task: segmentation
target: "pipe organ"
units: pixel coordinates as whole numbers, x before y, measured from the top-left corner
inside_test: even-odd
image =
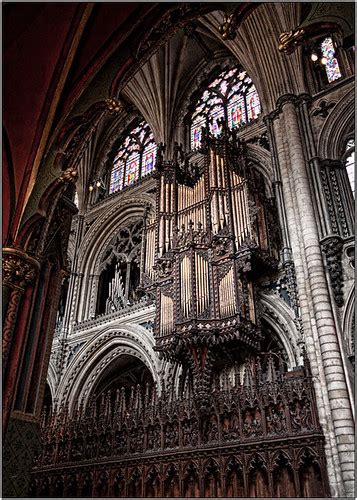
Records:
[[[125,303],[125,295],[124,286],[123,282],[120,267],[118,262],[115,268],[115,273],[113,278],[109,284],[109,295],[106,301],[106,313],[110,313],[118,310],[123,307],[124,307]]]
[[[258,349],[260,340],[259,320],[255,305],[256,297],[255,280],[270,268],[278,257],[277,241],[272,239],[273,209],[271,201],[266,198],[262,180],[246,163],[243,146],[236,137],[234,142],[227,131],[223,138],[209,138],[199,166],[182,157],[180,162],[177,153],[172,161],[158,160],[155,174],[157,181],[156,217],[146,221],[144,231],[144,268],[142,272],[142,286],[148,290],[156,293],[157,307],[155,326],[156,348],[171,359],[187,359],[187,352],[193,355],[194,361],[198,365],[197,344],[208,350],[212,347],[238,340],[246,347]]]

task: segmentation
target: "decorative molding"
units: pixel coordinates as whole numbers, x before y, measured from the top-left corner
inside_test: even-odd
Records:
[[[330,113],[331,110],[336,106],[336,102],[332,101],[328,101],[324,99],[320,100],[313,109],[311,114],[313,115],[311,116],[317,116],[323,118],[327,118],[327,117]]]
[[[281,33],[279,37],[279,41],[278,50],[288,55],[292,54],[300,44],[301,45],[303,42],[306,34],[304,29],[295,29],[291,30]]]
[[[122,111],[124,107],[122,102],[117,99],[112,97],[105,100],[105,102],[107,109],[110,114],[117,114],[121,111]]]
[[[321,241],[321,246],[326,258],[327,268],[330,276],[332,289],[336,303],[339,307],[342,307],[344,302],[343,291],[343,279],[342,256],[343,245],[342,238],[336,234],[331,236],[328,236]]]

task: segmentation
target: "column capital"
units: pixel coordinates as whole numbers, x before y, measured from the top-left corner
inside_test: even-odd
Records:
[[[40,263],[35,259],[23,251],[18,249],[8,247],[3,249],[3,284],[23,292],[27,286],[34,281],[40,268]]]
[[[292,94],[288,93],[281,96],[277,99],[276,107],[280,113],[284,105],[289,104],[297,105],[299,102],[299,97],[294,94]]]

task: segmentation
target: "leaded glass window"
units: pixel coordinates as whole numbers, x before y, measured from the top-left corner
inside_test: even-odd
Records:
[[[153,135],[147,123],[143,120],[139,125],[130,132],[117,151],[113,163],[111,174],[109,192],[110,194],[118,191],[127,186],[131,186],[139,179],[151,173],[155,168],[155,164],[157,147],[154,141]]]
[[[251,79],[241,68],[237,67],[230,70],[222,72],[214,81],[210,83],[199,100],[191,120],[191,148],[195,150],[199,148],[201,143],[202,128],[208,126],[211,134],[218,136],[221,132],[221,119],[227,121],[229,128],[232,129],[239,127],[257,118],[261,111],[259,96]]]
[[[337,59],[335,56],[335,50],[332,39],[329,37],[324,39],[321,45],[322,61],[325,66],[327,78],[329,83],[330,83],[338,79],[342,76]]]

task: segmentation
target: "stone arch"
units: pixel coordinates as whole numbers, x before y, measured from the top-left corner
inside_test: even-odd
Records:
[[[267,194],[269,197],[273,196],[273,188],[272,184],[273,178],[273,171],[271,163],[271,154],[266,149],[261,146],[254,144],[247,144],[247,159],[253,162],[255,167],[263,176],[265,181],[265,185],[267,190]]]
[[[325,121],[318,138],[317,153],[320,158],[325,159],[325,158],[339,160],[341,157],[343,150],[343,142],[346,136],[353,127],[354,119],[354,87],[348,92],[338,101],[333,110]]]
[[[153,206],[154,200],[148,195],[142,194],[136,197],[123,195],[122,199],[111,206],[109,210],[104,211],[95,221],[91,226],[84,238],[78,252],[79,256],[79,268],[81,272],[94,272],[98,256],[114,233],[120,226],[131,220],[138,219],[144,215],[145,210]]]
[[[124,353],[129,354],[139,359],[149,370],[155,383],[160,387],[160,380],[159,375],[161,363],[153,349],[154,345],[154,340],[147,330],[139,325],[128,325],[117,327],[113,326],[102,331],[97,335],[82,349],[72,359],[65,376],[61,382],[61,386],[58,391],[61,402],[69,401],[72,410],[75,402],[83,401],[86,405],[92,387],[98,379],[105,368],[116,357]]]
[[[56,379],[57,381],[56,371],[55,367],[54,367],[52,359],[50,359],[47,375],[47,383],[50,389],[51,394],[52,402],[54,402],[56,394]]]
[[[353,284],[349,292],[344,310],[343,315],[342,325],[343,335],[348,356],[354,356],[355,349],[354,342],[354,329],[353,327],[355,319],[355,289]]]
[[[82,280],[76,290],[77,296],[89,296],[89,303],[86,308],[80,303],[76,311],[71,312],[79,322],[95,315],[94,310],[97,298],[99,269],[100,259],[111,239],[121,226],[133,222],[140,220],[144,215],[145,211],[152,208],[154,202],[150,195],[142,194],[136,197],[127,193],[122,196],[121,200],[112,204],[109,209],[102,211],[92,224],[85,235],[78,251],[78,265],[77,272],[87,278]]]
[[[262,319],[266,321],[273,329],[282,343],[288,358],[288,369],[291,369],[298,365],[302,364],[302,359],[299,347],[302,339],[301,334],[297,328],[298,322],[292,310],[283,300],[272,294],[262,293],[260,296],[260,300],[263,310]]]

